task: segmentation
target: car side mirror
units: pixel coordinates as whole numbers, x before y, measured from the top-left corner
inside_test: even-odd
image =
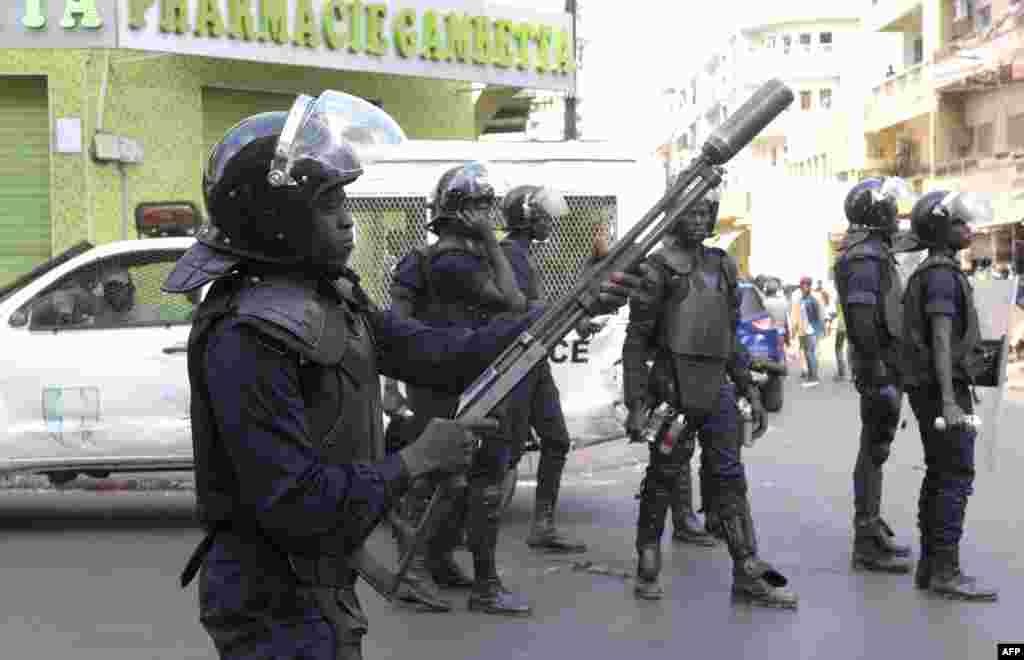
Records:
[[[12,327],[24,327],[28,322],[29,318],[27,313],[23,309],[19,309],[14,311],[9,318],[9,325]]]

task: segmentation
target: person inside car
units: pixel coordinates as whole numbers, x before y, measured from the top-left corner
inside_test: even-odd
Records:
[[[151,322],[158,322],[160,318],[157,310],[147,305],[138,305],[136,298],[136,288],[128,269],[116,265],[102,274],[100,282],[102,292],[95,318],[95,326],[111,327]]]

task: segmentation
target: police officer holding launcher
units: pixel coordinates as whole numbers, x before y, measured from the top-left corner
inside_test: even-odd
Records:
[[[714,191],[673,227],[674,240],[648,258],[648,281],[654,300],[652,305],[635,298],[630,301],[630,318],[623,350],[624,392],[629,412],[626,429],[634,440],[645,424],[649,405],[661,401],[685,416],[683,433],[696,433],[701,445],[701,485],[709,530],[725,539],[734,564],[732,594],[738,599],[769,607],[796,608],[798,600],[785,577],[760,558],[747,494],[748,488],[741,456],[740,422],[737,407],[737,396],[747,397],[753,408],[754,425],[763,433],[764,423],[757,389],[749,372],[750,358],[735,334],[739,310],[736,263],[722,250],[701,245],[714,231],[719,207]],[[660,540],[669,504],[683,465],[687,465],[693,450],[680,438],[666,444],[665,432],[676,432],[667,424],[658,429],[641,493],[636,545],[639,556],[635,592],[638,598],[659,599],[664,593],[658,581],[661,565]],[[650,376],[645,362],[652,348],[656,352]]]
[[[893,239],[898,230],[897,201],[910,195],[902,179],[869,178],[855,185],[846,196],[844,207],[850,227],[840,256],[835,265],[836,285],[851,344],[851,365],[855,383],[860,395],[860,446],[853,473],[854,495],[854,536],[852,562],[854,567],[876,572],[907,573],[910,568],[910,548],[893,542],[894,534],[881,515],[883,469],[899,424],[903,393],[903,381],[900,372],[903,312],[902,304],[903,286],[893,252]]]
[[[204,175],[204,195],[211,220],[165,282],[167,292],[184,293],[214,283],[195,316],[188,355],[198,514],[207,534],[181,577],[186,585],[198,570],[200,619],[223,658],[268,658],[359,659],[367,623],[354,590],[356,575],[347,561],[414,477],[467,465],[474,441],[471,433],[452,422],[435,419],[416,443],[385,459],[382,444],[379,372],[419,384],[452,389],[466,386],[496,353],[525,327],[530,318],[497,322],[474,332],[459,328],[435,329],[374,309],[346,264],[353,247],[353,220],[347,209],[344,187],[361,175],[362,167],[350,141],[399,142],[402,130],[383,112],[361,99],[329,90],[316,99],[300,95],[291,111],[257,114],[240,122],[213,148]],[[611,282],[602,288],[604,300],[614,309],[629,290]]]
[[[974,411],[970,385],[979,376],[983,361],[977,359],[980,328],[971,286],[960,269],[955,254],[971,245],[973,223],[985,220],[991,209],[970,194],[935,191],[924,195],[912,208],[911,231],[923,247],[928,247],[928,255],[909,279],[904,300],[904,371],[910,404],[918,421],[924,449],[926,469],[919,497],[918,520],[921,538],[921,554],[914,585],[949,598],[970,601],[995,601],[997,589],[961,572],[959,554],[967,501],[973,489],[976,431],[965,417]]]
[[[577,553],[586,551],[586,544],[566,537],[555,528],[554,518],[562,475],[571,443],[560,401],[560,396],[548,362],[544,361],[529,375],[525,407],[509,410],[510,433],[515,443],[513,465],[521,458],[523,444],[529,439],[531,427],[537,431],[540,441],[540,459],[537,469],[534,515],[530,534],[525,543],[533,548],[556,552]],[[532,243],[546,241],[552,234],[554,221],[568,214],[569,208],[563,196],[550,188],[531,185],[522,185],[509,190],[502,202],[502,213],[508,233],[501,245],[515,274],[517,283],[529,303],[538,303],[543,297],[542,273],[529,253]],[[585,336],[591,327],[586,320],[577,331]]]

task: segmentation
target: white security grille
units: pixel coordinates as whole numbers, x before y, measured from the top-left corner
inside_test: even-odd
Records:
[[[383,307],[390,306],[390,286],[392,269],[406,253],[428,242],[426,196],[374,197],[353,195],[349,200],[357,231],[356,247],[351,260],[352,267],[360,276],[363,287],[374,302]],[[558,223],[550,240],[546,244],[534,246],[533,253],[543,274],[544,294],[551,300],[568,292],[591,255],[595,236],[601,228],[608,231],[611,240],[615,240],[617,227],[617,201],[615,195],[567,195],[566,200],[570,210],[569,215]]]

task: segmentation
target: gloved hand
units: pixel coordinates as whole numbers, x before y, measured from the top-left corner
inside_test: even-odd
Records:
[[[589,317],[584,317],[581,321],[577,323],[575,330],[580,339],[585,340],[589,338],[593,334],[599,331],[605,327],[606,321],[602,322],[596,321]]]
[[[653,267],[645,263],[641,263],[637,268],[635,273],[613,272],[606,281],[601,283],[597,309],[591,311],[596,316],[614,313],[631,299],[642,305],[651,305],[655,303]]]
[[[751,385],[746,392],[746,397],[751,405],[752,419],[752,439],[756,440],[763,436],[767,430],[767,425],[765,413],[760,394],[760,389],[755,385]]]
[[[955,427],[965,428],[969,426],[968,417],[960,406],[955,402],[945,402],[942,406],[942,413],[945,420],[947,429]]]
[[[411,444],[399,452],[405,466],[412,478],[438,471],[458,472],[467,469],[471,462],[478,442],[477,438],[471,429],[453,420],[435,418],[430,421],[422,434]],[[471,427],[475,430],[498,429],[497,421],[488,419]]]
[[[630,443],[637,443],[642,442],[641,432],[647,423],[649,415],[647,408],[643,403],[638,402],[633,404],[629,408],[629,412],[625,424],[625,429]]]
[[[390,416],[395,417],[395,416],[407,418],[412,417],[414,414],[408,404],[406,397],[404,397],[396,385],[386,385],[382,394],[382,403],[383,411]]]
[[[483,205],[478,208],[471,208],[463,212],[463,222],[467,234],[472,238],[482,240],[495,239],[495,217],[494,210],[488,205]]]

